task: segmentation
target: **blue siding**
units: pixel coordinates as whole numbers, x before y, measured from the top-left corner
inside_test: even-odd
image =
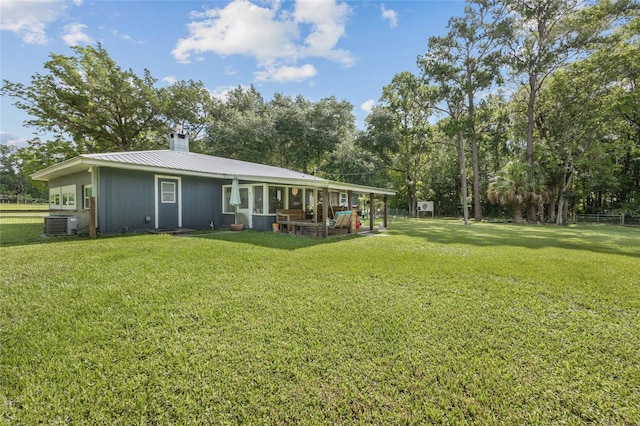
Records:
[[[185,176],[182,179],[182,187],[183,227],[195,229],[201,229],[208,228],[213,220],[215,227],[220,227],[222,219],[222,182],[218,180]]]
[[[101,233],[121,233],[125,228],[129,231],[147,231],[154,228],[155,207],[154,188],[154,175],[150,173],[101,167],[100,172],[100,187],[98,213],[99,228]],[[145,217],[150,217],[152,221],[146,222]]]
[[[99,224],[100,233],[121,233],[125,227],[130,232],[142,232],[154,229],[155,225],[155,174],[148,172],[133,171],[102,167],[100,171]],[[230,183],[215,179],[186,176],[181,176],[182,196],[182,226],[186,228],[199,229],[208,229],[212,220],[218,229],[223,224],[222,205],[222,185]],[[145,221],[147,216],[151,218],[150,222]]]
[[[260,231],[272,231],[272,224],[276,222],[275,215],[267,215],[269,216],[261,215],[252,215],[252,221],[253,229]]]

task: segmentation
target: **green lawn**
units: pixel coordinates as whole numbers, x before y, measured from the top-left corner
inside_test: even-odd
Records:
[[[469,423],[474,424],[640,424],[640,229],[602,226],[571,227],[474,224],[467,227],[456,221],[396,220],[384,235],[323,240],[249,231],[182,237],[151,235],[75,240],[0,248],[0,421],[9,424],[61,423],[84,424],[204,424],[355,424]]]
[[[44,218],[45,214],[39,213],[4,213],[0,211],[0,247],[5,246],[11,246],[20,244],[24,244],[42,241],[44,232]]]
[[[49,204],[47,203],[0,203],[0,212],[5,211],[49,211]]]

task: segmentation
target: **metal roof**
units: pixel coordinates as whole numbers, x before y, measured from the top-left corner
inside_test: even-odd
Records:
[[[325,180],[313,176],[287,169],[243,161],[195,153],[166,150],[129,152],[94,154],[83,154],[81,157],[124,164],[131,164],[194,172],[217,175],[236,176],[246,176],[320,180]]]
[[[395,195],[395,191],[386,189],[363,186],[333,181],[287,169],[232,159],[188,152],[169,150],[154,150],[147,151],[89,154],[84,154],[39,171],[32,175],[33,179],[47,181],[54,178],[86,170],[90,167],[111,167],[160,173],[177,173],[190,175],[230,179],[236,176],[241,180],[305,186],[359,192],[367,192],[386,195]]]

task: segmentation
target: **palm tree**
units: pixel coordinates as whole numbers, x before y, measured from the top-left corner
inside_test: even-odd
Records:
[[[526,206],[533,205],[537,207],[539,220],[543,220],[544,208],[544,203],[548,201],[548,194],[541,182],[539,175],[528,164],[521,161],[511,161],[502,168],[490,182],[488,190],[488,198],[490,202],[510,207],[513,209],[514,219],[517,224],[523,222],[523,212]]]

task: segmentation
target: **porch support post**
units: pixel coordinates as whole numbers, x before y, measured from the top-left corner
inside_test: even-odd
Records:
[[[374,194],[370,192],[369,196],[370,208],[370,218],[369,223],[370,221],[369,228],[371,232],[374,228],[374,218],[375,214],[374,199]]]
[[[347,206],[351,214],[351,218],[350,225],[348,231],[348,233],[356,233],[356,215],[355,210],[353,207],[352,196],[353,198],[353,193],[350,189],[347,193],[348,204]]]
[[[89,236],[92,237],[96,237],[97,232],[96,227],[96,199],[93,195],[89,199]]]
[[[329,200],[329,192],[328,188],[323,188],[323,202],[322,207],[323,211],[322,215],[323,225],[323,238],[327,238],[328,236],[328,231],[327,220],[329,209],[328,210]]]
[[[387,195],[384,195],[383,200],[383,207],[384,210],[383,215],[383,225],[386,230],[388,226],[387,201]]]

